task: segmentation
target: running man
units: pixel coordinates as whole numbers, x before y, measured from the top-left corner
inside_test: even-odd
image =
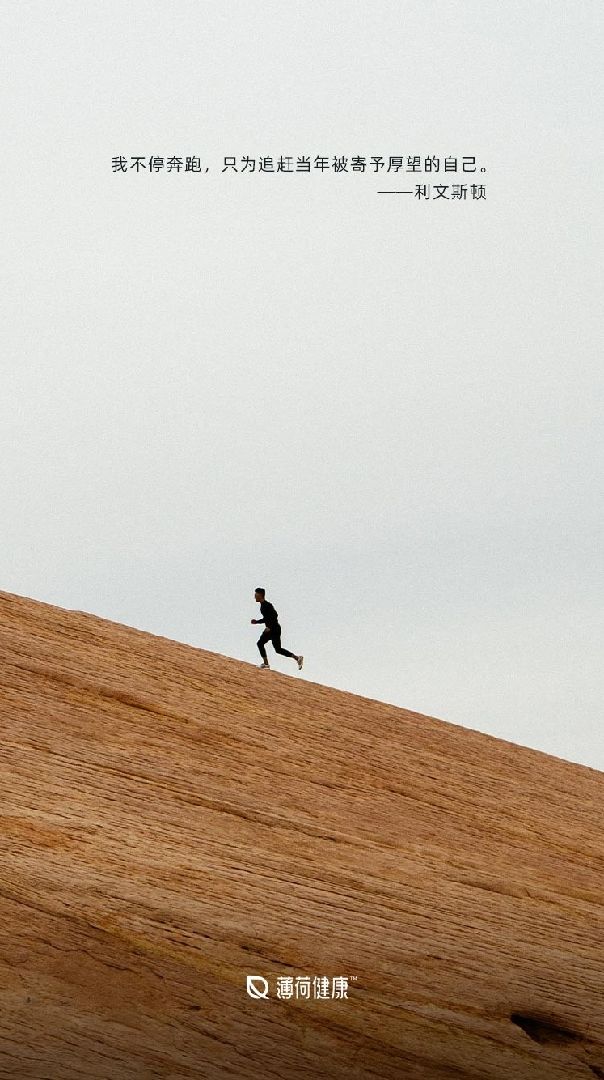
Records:
[[[270,666],[268,662],[265,646],[270,639],[276,652],[281,655],[295,659],[300,671],[303,665],[303,656],[295,654],[283,648],[281,644],[281,627],[278,621],[278,614],[273,605],[265,599],[265,589],[258,587],[255,591],[255,601],[260,604],[262,618],[250,620],[252,624],[265,624],[265,628],[257,643],[263,662],[258,666],[262,669],[268,669]]]

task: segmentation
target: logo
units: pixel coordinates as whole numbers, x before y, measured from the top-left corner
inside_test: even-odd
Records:
[[[349,983],[356,980],[358,976],[328,976],[294,976],[278,976],[275,980],[276,997],[283,1000],[294,999],[298,1000],[343,999],[348,1000]],[[265,999],[269,997],[269,981],[262,975],[247,975],[247,992],[249,996],[255,999],[261,998]]]
[[[257,975],[247,975],[247,992],[249,996],[256,999],[261,998],[267,998],[269,994],[269,985],[267,981],[264,977]]]

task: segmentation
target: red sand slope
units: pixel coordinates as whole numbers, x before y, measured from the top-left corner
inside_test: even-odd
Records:
[[[1,810],[0,815],[0,1078],[10,1080],[135,1080],[240,1077],[347,1080],[569,1080],[604,1079],[603,774],[442,722],[221,657],[88,616],[0,593]],[[268,979],[269,998],[255,1001],[245,993],[248,973]],[[278,996],[288,979],[311,998]],[[332,996],[340,976],[349,978],[347,997]]]

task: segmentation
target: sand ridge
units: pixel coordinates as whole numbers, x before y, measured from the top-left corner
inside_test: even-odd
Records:
[[[131,1080],[264,1076],[278,1078],[407,1078],[413,1080],[548,1080],[604,1078],[603,774],[445,722],[246,664],[97,618],[0,592],[0,720],[2,727],[0,841],[0,1079]],[[278,998],[277,980],[350,977],[346,998]],[[254,1000],[246,992],[246,975],[263,975],[271,986],[268,999]]]

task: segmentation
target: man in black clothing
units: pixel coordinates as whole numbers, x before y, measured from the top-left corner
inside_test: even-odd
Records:
[[[258,640],[257,645],[263,660],[260,668],[265,669],[269,668],[265,645],[270,639],[276,652],[287,657],[295,658],[300,671],[303,665],[303,656],[299,656],[281,647],[281,629],[278,619],[278,614],[272,604],[265,599],[265,589],[258,587],[255,591],[255,600],[259,603],[262,618],[250,620],[252,624],[265,624],[265,629]]]

